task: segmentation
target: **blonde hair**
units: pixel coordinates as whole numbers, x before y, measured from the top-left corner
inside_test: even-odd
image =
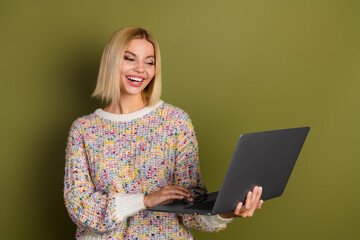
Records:
[[[120,99],[120,74],[121,62],[122,62],[124,53],[131,40],[136,39],[145,39],[153,44],[155,56],[155,75],[154,77],[142,92],[142,98],[149,106],[153,106],[160,100],[161,90],[161,63],[160,50],[157,41],[150,32],[139,27],[125,27],[116,31],[111,37],[106,45],[102,55],[96,86],[94,91],[90,97],[97,97],[104,101],[110,102],[114,100],[118,102]]]

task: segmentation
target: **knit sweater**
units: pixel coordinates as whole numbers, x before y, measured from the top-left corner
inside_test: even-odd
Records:
[[[113,239],[193,239],[189,227],[205,231],[218,231],[226,228],[226,223],[232,221],[217,216],[204,216],[148,211],[143,202],[144,195],[151,194],[161,189],[167,185],[178,185],[191,189],[195,194],[206,193],[206,188],[200,176],[198,156],[198,144],[192,123],[187,113],[181,109],[165,103],[161,99],[154,107],[146,107],[136,112],[125,114],[117,114],[106,112],[100,108],[93,113],[77,118],[70,128],[67,142],[64,184],[64,195],[65,205],[71,218],[77,226],[76,238],[84,240]]]

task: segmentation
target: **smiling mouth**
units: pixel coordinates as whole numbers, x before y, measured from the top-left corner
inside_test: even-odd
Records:
[[[133,77],[126,76],[126,78],[133,82],[134,82],[138,83],[143,81],[144,79],[145,78]]]

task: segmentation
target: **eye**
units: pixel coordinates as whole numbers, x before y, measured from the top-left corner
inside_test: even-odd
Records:
[[[145,63],[152,66],[154,65],[154,62],[147,62],[149,63]]]
[[[127,56],[124,56],[124,59],[128,61],[136,61],[134,59]]]

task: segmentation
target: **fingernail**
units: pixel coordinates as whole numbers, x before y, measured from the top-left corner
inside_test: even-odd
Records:
[[[262,187],[259,187],[259,190],[262,190]]]

